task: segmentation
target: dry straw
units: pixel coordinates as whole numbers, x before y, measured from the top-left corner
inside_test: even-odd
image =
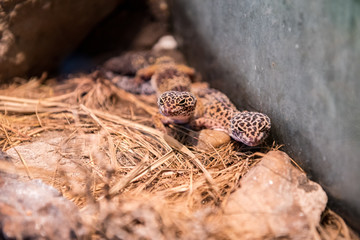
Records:
[[[218,148],[205,151],[186,144],[187,130],[180,126],[171,126],[175,137],[162,133],[152,127],[152,116],[157,112],[154,96],[136,96],[115,87],[107,80],[100,77],[96,74],[77,76],[60,83],[53,80],[35,79],[28,81],[18,80],[0,90],[0,142],[3,152],[18,145],[44,140],[44,135],[55,133],[63,137],[61,145],[57,147],[57,154],[62,157],[52,169],[44,169],[34,164],[28,156],[18,155],[22,162],[15,165],[2,161],[0,165],[0,170],[30,178],[39,178],[57,188],[63,195],[77,204],[81,210],[86,225],[94,236],[110,238],[118,233],[128,239],[141,236],[136,219],[141,215],[155,226],[147,234],[164,238],[200,238],[227,239],[232,238],[231,229],[216,227],[213,223],[221,219],[222,213],[219,207],[238,186],[240,178],[268,151],[277,146],[253,150],[232,142]],[[328,210],[324,215],[323,224],[314,230],[314,239],[352,239],[353,237],[341,218]],[[130,226],[134,231],[121,232]],[[114,228],[113,224],[118,221],[122,222]],[[65,158],[71,164],[62,164]],[[76,178],[68,173],[77,172]]]

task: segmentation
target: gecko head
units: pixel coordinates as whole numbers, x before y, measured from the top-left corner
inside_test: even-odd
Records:
[[[197,100],[193,94],[189,92],[172,91],[168,91],[161,94],[158,98],[158,105],[160,113],[165,116],[169,117],[178,122],[186,122],[191,116],[195,110]]]
[[[235,140],[243,143],[249,146],[256,146],[263,142],[268,136],[271,127],[271,123],[270,118],[266,115],[261,113],[255,112],[251,112],[243,111],[245,112],[240,112],[236,114],[232,117],[230,125],[231,131],[231,137]]]

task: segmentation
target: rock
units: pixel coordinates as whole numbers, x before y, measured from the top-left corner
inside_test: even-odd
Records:
[[[230,136],[223,132],[208,129],[204,129],[198,132],[190,132],[189,141],[190,143],[194,145],[198,148],[206,150],[212,147],[216,148],[230,141]]]
[[[34,180],[27,182],[22,182],[18,180],[9,178],[2,178],[0,190],[0,225],[2,228],[1,236],[7,239],[78,239],[82,237],[87,233],[81,222],[78,209],[72,202],[62,197],[60,193],[55,189],[45,184],[40,180]]]
[[[16,167],[22,168],[23,164],[17,153],[18,152],[23,158],[29,168],[29,171],[32,176],[36,178],[47,179],[53,177],[56,170],[67,176],[61,176],[64,178],[78,191],[86,190],[83,184],[86,180],[88,176],[84,166],[91,164],[88,159],[89,152],[93,152],[94,161],[104,158],[94,146],[100,146],[98,142],[102,137],[94,134],[82,134],[69,138],[67,134],[63,132],[50,131],[42,134],[31,142],[25,142],[15,147],[17,151],[13,148],[6,151],[6,152]],[[101,167],[93,166],[100,174],[101,170]],[[26,175],[20,177],[27,179]]]
[[[152,49],[156,51],[165,50],[170,50],[177,49],[178,45],[177,41],[175,39],[172,35],[166,35],[162,37],[158,40],[158,41],[153,47]]]
[[[17,152],[18,151],[25,160],[28,166],[33,167],[44,169],[52,172],[56,167],[59,161],[62,157],[58,151],[60,145],[65,138],[64,134],[48,133],[42,135],[41,138],[29,143],[27,142],[24,143],[15,147],[16,151],[13,147],[6,151],[6,154],[12,158],[12,161],[16,166],[21,167],[23,164]]]
[[[0,161],[12,162],[11,161],[11,157],[6,153],[1,150],[0,151]]]
[[[80,0],[76,1],[68,0],[27,0],[23,1],[1,1],[0,7],[0,81],[7,80],[14,76],[20,76],[25,74],[29,71],[36,72],[41,72],[47,69],[55,66],[79,44],[95,25],[113,10],[118,4],[120,0],[110,0],[105,3],[95,0]]]
[[[311,181],[307,178],[305,174],[291,164],[290,158],[283,152],[279,151],[271,151],[253,168],[240,181],[241,187],[232,194],[224,208],[226,223],[236,231],[236,235],[240,236],[244,239],[282,238],[291,239],[311,239],[313,228],[319,224],[321,214],[326,206],[327,200],[327,196],[319,184]]]

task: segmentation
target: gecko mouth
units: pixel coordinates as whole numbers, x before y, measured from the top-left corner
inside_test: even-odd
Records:
[[[163,115],[168,117],[181,115],[181,112],[179,111],[175,111],[172,109],[160,108],[160,113]]]
[[[182,124],[189,122],[190,117],[188,116],[184,116],[178,115],[180,116],[170,116],[170,118],[175,122],[173,123]]]
[[[184,116],[188,117],[195,111],[188,108],[190,107],[183,107],[181,108],[177,107],[177,109],[165,107],[166,106],[160,106],[159,109],[160,113],[165,116],[169,117],[176,116]]]

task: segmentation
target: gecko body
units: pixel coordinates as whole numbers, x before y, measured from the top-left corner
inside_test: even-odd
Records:
[[[271,126],[270,118],[265,114],[257,112],[239,111],[226,95],[217,90],[209,88],[202,89],[198,89],[194,91],[198,99],[198,106],[195,111],[194,117],[191,124],[194,128],[199,128],[204,127],[210,129],[222,131],[226,133],[235,140],[243,143],[249,146],[256,146],[263,142],[269,134]]]
[[[191,81],[190,77],[195,74],[195,70],[185,65],[176,64],[172,57],[164,56],[156,59],[155,64],[139,70],[136,75],[137,81],[143,81],[147,79],[150,79],[151,84],[158,97],[159,112],[164,117],[159,117],[162,122],[166,124],[171,123],[187,123],[190,119],[194,112],[197,100],[195,96],[190,91],[191,85]]]

